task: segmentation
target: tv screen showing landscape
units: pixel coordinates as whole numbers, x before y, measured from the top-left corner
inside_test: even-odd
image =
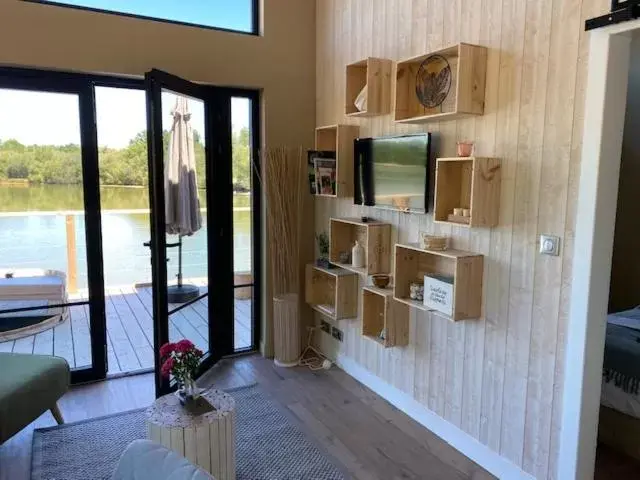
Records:
[[[369,159],[372,177],[371,183],[373,190],[373,202],[376,207],[391,208],[404,211],[427,212],[428,165],[430,146],[430,133],[404,136],[376,138],[371,141]]]

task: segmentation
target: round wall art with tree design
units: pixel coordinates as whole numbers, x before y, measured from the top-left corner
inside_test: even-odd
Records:
[[[416,95],[420,103],[425,107],[431,109],[439,106],[444,102],[448,95],[451,87],[452,79],[452,74],[451,67],[446,58],[440,55],[430,55],[420,64],[416,76]]]

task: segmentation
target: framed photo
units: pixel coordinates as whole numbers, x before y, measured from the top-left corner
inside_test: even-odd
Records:
[[[308,150],[308,172],[309,190],[312,195],[320,194],[325,195],[336,195],[336,153],[333,151],[322,151]]]

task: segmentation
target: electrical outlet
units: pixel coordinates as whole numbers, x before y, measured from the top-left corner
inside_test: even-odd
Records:
[[[323,320],[321,320],[321,322],[320,326],[321,330],[325,332],[326,333],[331,335],[331,326],[327,321]]]
[[[543,254],[555,256],[559,256],[559,250],[560,238],[556,236],[548,235],[542,234],[544,235],[540,235],[540,253]]]
[[[339,329],[336,327],[332,326],[331,329],[331,335],[337,340],[341,342],[343,341],[343,332]]]

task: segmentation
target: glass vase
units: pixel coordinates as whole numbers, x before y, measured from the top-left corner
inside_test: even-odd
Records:
[[[195,380],[191,376],[187,376],[181,383],[181,386],[178,392],[178,395],[181,403],[183,404],[197,400],[200,395],[200,392],[197,386]]]
[[[198,398],[199,394],[199,390],[194,379],[190,376],[189,376],[185,379],[184,386],[185,394],[186,396],[194,399]]]

